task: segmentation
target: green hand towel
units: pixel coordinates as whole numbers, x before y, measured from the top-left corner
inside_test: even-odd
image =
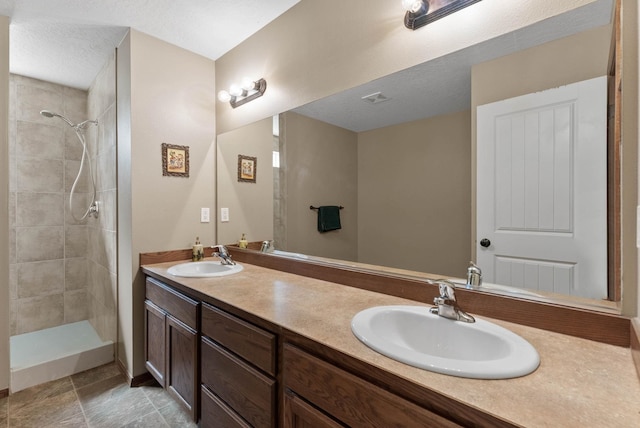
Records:
[[[321,206],[318,208],[318,212],[317,227],[318,231],[322,233],[334,230],[341,229],[340,216],[340,206]]]

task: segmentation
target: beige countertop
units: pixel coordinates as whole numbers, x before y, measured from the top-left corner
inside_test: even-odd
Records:
[[[351,332],[350,323],[353,316],[360,311],[373,306],[388,305],[423,305],[427,304],[242,263],[244,270],[234,275],[216,278],[183,278],[167,275],[166,270],[177,262],[142,266],[147,270],[303,336],[419,385],[516,424],[528,427],[640,427],[640,380],[634,367],[630,349],[600,343],[484,317],[479,317],[507,328],[529,341],[537,350],[541,359],[540,367],[533,373],[521,378],[502,380],[483,380],[459,378],[435,373],[409,366],[381,355],[361,343]]]

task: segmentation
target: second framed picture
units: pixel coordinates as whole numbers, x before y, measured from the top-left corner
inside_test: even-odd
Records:
[[[242,155],[238,155],[238,182],[247,182],[256,183],[257,163],[257,158],[249,156]]]

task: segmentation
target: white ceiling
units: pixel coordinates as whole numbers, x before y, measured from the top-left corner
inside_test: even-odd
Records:
[[[356,132],[360,132],[468,109],[471,104],[471,66],[480,63],[554,40],[594,28],[609,24],[612,18],[613,0],[598,0],[590,4],[514,32],[393,74],[308,104],[292,111]],[[362,101],[363,97],[380,92],[389,100],[373,104]]]
[[[217,59],[300,1],[295,0],[47,0],[0,0],[0,15],[11,17],[10,36],[10,72],[73,87],[87,89],[110,55],[123,38],[129,27],[213,60]]]

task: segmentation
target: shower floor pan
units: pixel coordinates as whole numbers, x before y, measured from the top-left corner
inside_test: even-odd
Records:
[[[102,341],[87,320],[69,324],[14,336],[10,337],[10,353],[11,373],[10,388],[12,393],[53,380],[58,379],[114,361],[114,346],[112,341]]]

